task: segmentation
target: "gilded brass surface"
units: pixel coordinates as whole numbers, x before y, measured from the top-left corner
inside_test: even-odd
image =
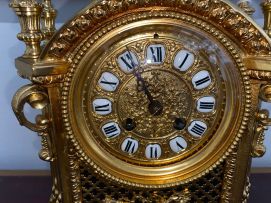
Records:
[[[242,115],[246,121],[247,114],[243,113],[245,109],[250,107],[249,97],[244,95],[250,94],[248,77],[243,77],[245,74],[245,69],[241,61],[237,64],[239,68],[229,67],[224,69],[224,76],[230,82],[225,84],[227,89],[227,99],[226,115],[221,122],[225,125],[216,126],[210,131],[215,134],[212,139],[208,142],[208,147],[203,148],[200,152],[190,155],[187,159],[177,163],[178,159],[159,161],[156,162],[163,166],[152,169],[152,177],[149,176],[150,167],[140,167],[144,162],[137,162],[138,166],[132,166],[128,163],[131,159],[129,158],[125,161],[120,160],[108,153],[96,144],[99,136],[96,129],[89,120],[82,122],[81,117],[76,116],[85,114],[85,117],[91,116],[90,112],[84,112],[80,106],[81,101],[88,101],[82,99],[81,92],[76,90],[83,88],[86,77],[90,78],[86,73],[87,69],[81,67],[90,67],[94,70],[102,59],[94,59],[101,54],[99,47],[104,47],[104,44],[100,45],[98,41],[93,46],[88,53],[84,53],[88,50],[83,47],[93,40],[91,35],[87,42],[85,40],[78,54],[73,57],[77,60],[72,59],[75,63],[71,65],[70,76],[67,81],[76,81],[70,85],[68,82],[64,91],[63,103],[67,104],[65,107],[65,122],[70,135],[75,145],[84,148],[80,152],[87,162],[95,165],[100,172],[109,178],[117,178],[119,182],[131,185],[137,184],[142,187],[166,187],[188,181],[193,180],[195,175],[201,176],[205,174],[200,172],[214,164],[220,163],[227,156],[222,155],[232,143],[234,145],[238,143],[233,141],[235,138],[237,142],[244,132],[242,129],[239,133],[240,128],[246,128],[247,122],[238,120],[238,116]],[[136,22],[133,26],[125,27],[119,29],[127,29],[126,33],[134,33],[128,29],[141,28],[141,32],[147,29],[146,24],[154,24],[157,31],[162,33],[160,24],[162,23],[165,31],[168,29],[174,33],[173,29],[179,32],[183,32],[178,27],[182,24],[182,29],[186,30],[184,22],[196,21],[196,19],[191,19],[186,16],[182,18],[179,14],[157,11],[156,15],[154,11],[149,17],[151,20],[147,21],[148,17],[142,18],[146,21],[140,23]],[[238,61],[239,56],[233,45],[222,34],[218,39],[222,39],[226,46],[229,46],[234,58]],[[122,36],[116,34],[121,32],[116,28],[108,37],[110,41],[102,39],[101,42],[112,43]],[[219,33],[219,31],[209,27],[213,34],[213,41]],[[242,98],[246,98],[247,106],[241,104]],[[131,13],[133,21],[141,20]],[[163,23],[160,19],[152,19],[156,16],[170,19],[163,19]],[[225,126],[229,123],[233,126],[237,126],[230,129]],[[119,19],[118,26],[122,26],[122,22],[126,22]],[[167,28],[168,23],[171,27],[175,27],[174,29]],[[245,89],[242,84],[237,82],[244,81]],[[77,74],[73,80],[73,73],[79,73]],[[196,23],[200,28],[202,23]],[[193,32],[201,33],[199,29]],[[230,75],[234,75],[236,78],[231,78]],[[207,144],[205,140],[201,145]],[[77,98],[73,103],[72,98]],[[234,74],[226,71],[231,71],[235,72]],[[166,163],[172,165],[166,167]],[[163,180],[157,178],[163,176]],[[238,94],[239,100],[235,99]],[[73,95],[67,98],[66,95]],[[209,156],[210,152],[214,156]],[[232,106],[239,107],[234,109]],[[228,132],[234,129],[234,132]],[[214,78],[218,79],[219,75]],[[174,22],[171,18],[175,18]],[[85,102],[85,106],[89,106]],[[229,133],[232,137],[228,137]],[[142,16],[145,16],[143,12]]]
[[[237,7],[224,0],[191,1],[187,0],[118,0],[94,1],[66,24],[53,36],[56,12],[49,0],[44,0],[41,5],[34,0],[13,0],[11,5],[20,19],[22,30],[18,38],[26,43],[26,50],[24,55],[15,60],[19,75],[32,81],[33,85],[26,86],[18,91],[13,100],[13,109],[21,124],[39,133],[42,139],[40,158],[50,162],[53,181],[52,193],[50,202],[87,202],[91,201],[116,202],[136,202],[137,198],[142,202],[193,202],[197,201],[218,202],[247,202],[250,185],[248,178],[251,156],[258,157],[263,155],[266,149],[263,144],[265,128],[271,124],[267,111],[259,109],[261,100],[270,102],[270,49],[270,10],[270,2],[266,1],[262,4],[265,15],[265,32]],[[166,57],[164,65],[148,65],[142,75],[145,80],[156,101],[164,104],[164,110],[156,117],[150,115],[146,108],[146,95],[134,88],[137,83],[134,76],[121,72],[115,59],[127,46],[138,54],[140,61],[144,61],[146,45],[157,41],[167,46]],[[160,159],[148,160],[143,157],[145,148],[140,148],[139,153],[131,156],[121,153],[119,146],[121,140],[110,142],[102,137],[100,128],[107,120],[123,122],[127,115],[133,115],[138,123],[138,130],[126,136],[134,136],[145,145],[149,143],[159,143],[165,152]],[[169,119],[173,116],[180,115],[188,120],[196,117],[207,122],[208,130],[202,139],[193,139],[183,133],[189,141],[188,149],[177,154],[171,152],[167,142],[175,136],[175,130],[170,127]],[[200,95],[191,85],[192,72],[203,69],[207,69],[211,73],[212,83],[203,93],[215,96],[217,102],[214,112],[200,115],[191,104],[195,103]],[[184,74],[172,70],[172,58],[179,48],[184,48],[194,53],[197,58],[191,70]],[[120,85],[115,93],[106,93],[99,88],[97,84],[100,74],[108,69],[120,78]],[[110,97],[113,104],[113,114],[106,119],[94,114],[90,104],[94,97]],[[33,108],[42,109],[42,115],[37,116],[36,123],[29,122],[24,115],[23,108],[26,103],[30,104]],[[247,1],[238,5],[250,15],[253,11]],[[45,38],[47,45],[41,52],[40,44]],[[177,98],[181,96],[179,104],[173,105]],[[42,29],[39,28],[42,18]]]

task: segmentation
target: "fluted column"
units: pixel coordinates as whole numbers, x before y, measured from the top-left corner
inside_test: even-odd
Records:
[[[261,4],[262,6],[263,11],[264,15],[264,29],[269,36],[270,38],[271,36],[271,0],[267,0]]]

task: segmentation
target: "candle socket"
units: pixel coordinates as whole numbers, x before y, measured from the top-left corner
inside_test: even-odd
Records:
[[[42,7],[40,4],[33,0],[14,0],[9,6],[13,8],[19,19],[20,24],[21,28],[21,32],[17,35],[17,38],[22,41],[26,44],[25,54],[21,57],[25,58],[34,59],[38,58],[41,52],[41,48],[40,44],[41,42],[44,38],[44,34],[41,32],[40,27],[40,21],[42,9]]]

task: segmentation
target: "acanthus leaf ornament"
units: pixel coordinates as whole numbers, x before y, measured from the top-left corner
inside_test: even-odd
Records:
[[[208,2],[201,2],[200,6],[201,5],[207,8],[202,14],[210,21],[219,22],[218,26],[221,26],[221,29],[231,33],[238,38],[247,49],[249,51],[253,53],[257,53],[268,54],[270,51],[270,40],[269,42],[264,38],[261,37],[262,33],[260,33],[258,28],[249,20],[243,17],[241,13],[237,10],[233,10],[226,2],[222,1],[211,1],[213,7],[208,7]],[[72,22],[67,26],[68,30],[73,28],[76,21],[84,19],[89,19],[88,31],[92,29],[97,23],[99,19],[107,15],[110,16],[114,14],[123,12],[123,10],[127,8],[122,1],[122,7],[118,7],[118,9],[113,11],[104,5],[115,4],[114,1],[111,0],[107,1],[102,1],[89,9],[83,14],[79,16]],[[198,5],[189,0],[181,1],[173,0],[175,1],[164,1],[161,0],[157,1],[143,1],[145,2],[144,6],[146,9],[152,6],[159,5],[169,6],[169,7],[173,4],[180,7],[180,8],[188,6],[191,12],[197,12],[199,8]],[[140,1],[129,1],[128,9],[133,9],[138,7],[143,3]],[[73,43],[79,42],[79,37],[75,38],[67,44],[65,43],[61,45],[51,45],[56,47],[63,46],[68,46]],[[51,54],[56,57],[60,57],[64,56],[66,52],[65,50],[61,53],[54,52],[51,48]],[[76,30],[77,36],[81,36],[87,28],[80,29]],[[128,21],[132,21],[132,19],[127,19]],[[146,16],[142,16],[143,19]],[[241,32],[240,30],[245,30]]]

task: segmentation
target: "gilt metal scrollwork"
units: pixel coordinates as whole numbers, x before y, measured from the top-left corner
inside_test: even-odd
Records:
[[[256,116],[256,121],[257,123],[255,129],[255,135],[253,143],[252,157],[261,157],[265,154],[266,150],[266,148],[264,144],[265,134],[265,132],[268,128],[268,126],[271,126],[271,120],[269,117],[269,111],[265,109],[260,109]],[[260,99],[266,102],[271,102],[271,85],[269,84],[262,86],[261,90],[260,91]]]
[[[13,98],[12,105],[13,110],[20,124],[28,128],[33,131],[37,132],[41,132],[45,131],[48,127],[48,120],[41,115],[37,116],[36,123],[33,123],[28,120],[25,116],[24,112],[24,108],[25,104],[29,104],[32,108],[40,110],[44,109],[48,104],[49,103],[47,94],[45,88],[35,85],[26,85],[19,89]]]
[[[45,88],[41,86],[35,85],[26,85],[19,89],[15,95],[12,102],[12,107],[15,114],[20,124],[28,128],[33,131],[37,132],[41,136],[42,142],[41,140],[42,148],[39,155],[42,160],[49,161],[53,161],[52,154],[50,148],[51,143],[49,137],[49,119],[43,114],[36,116],[36,123],[29,121],[26,117],[24,113],[24,108],[26,104],[29,104],[32,108],[40,110],[44,110],[49,103],[48,95]]]

